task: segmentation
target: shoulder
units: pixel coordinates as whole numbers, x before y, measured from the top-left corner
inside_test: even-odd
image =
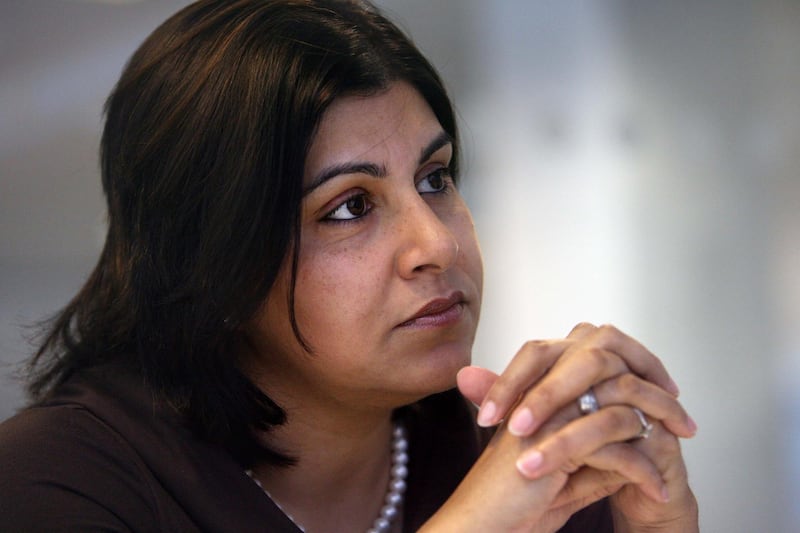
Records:
[[[14,531],[66,530],[87,531],[282,531],[279,527],[272,527],[282,516],[246,474],[243,467],[225,450],[194,435],[178,412],[157,397],[145,384],[141,377],[116,367],[94,369],[64,383],[47,403],[27,409],[0,425],[0,524]]]
[[[69,529],[140,530],[158,522],[153,515],[155,506],[143,474],[144,470],[136,454],[115,431],[82,406],[73,404],[60,404],[30,408],[0,424],[0,468],[4,472],[0,482],[0,522],[16,530]]]

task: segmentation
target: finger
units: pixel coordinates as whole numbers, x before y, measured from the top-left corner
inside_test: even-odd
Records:
[[[499,377],[496,373],[484,368],[475,366],[468,366],[461,369],[457,374],[457,386],[462,395],[476,405],[481,405],[491,387]]]
[[[546,374],[551,367],[572,341],[562,339],[554,341],[529,341],[519,350],[502,374],[488,391],[479,411],[478,418],[478,424],[485,427],[494,425],[500,422],[517,402],[523,393]]]
[[[641,421],[630,406],[611,406],[586,416],[578,418],[545,437],[533,448],[522,453],[517,461],[517,467],[522,474],[531,479],[535,479],[558,470],[568,473],[576,471],[584,463],[584,459],[606,445],[627,441],[636,437],[642,429]]]
[[[516,436],[530,436],[539,425],[558,409],[585,392],[595,383],[631,371],[672,393],[677,394],[677,387],[667,374],[662,363],[639,343],[612,326],[595,327],[587,323],[577,325],[570,334],[572,342],[545,377],[522,398],[509,419],[509,431]]]
[[[566,337],[574,340],[578,340],[583,339],[593,333],[597,330],[597,326],[587,322],[582,322],[574,326],[570,332]]]
[[[630,481],[630,483],[637,485],[643,493],[657,503],[664,503],[669,501],[669,493],[665,482],[657,467],[645,454],[628,444],[620,443],[604,447],[586,458],[586,464],[596,469],[614,471]]]
[[[579,509],[615,493],[623,486],[631,481],[613,470],[605,470],[589,467],[583,467],[572,475],[551,504],[552,507],[559,510],[565,507]]]
[[[593,345],[571,344],[547,374],[533,387],[522,398],[509,419],[508,430],[516,436],[529,436],[545,421],[558,410],[571,403],[593,385],[629,371],[623,360],[616,354]]]
[[[597,328],[585,337],[585,341],[591,340],[599,346],[620,355],[633,372],[649,381],[678,396],[679,389],[676,383],[672,380],[660,359],[653,354],[639,342],[611,325],[604,325]]]
[[[565,517],[562,523],[576,512],[619,491],[628,481],[615,472],[604,471],[586,467],[570,476],[566,484],[551,503],[548,514],[557,517]]]
[[[697,425],[674,396],[656,385],[649,382],[632,374],[628,373],[605,381],[592,387],[600,406],[605,407],[613,405],[628,405],[637,407],[644,412],[651,418],[658,420],[670,431],[677,436],[687,438],[693,437],[697,430]]]

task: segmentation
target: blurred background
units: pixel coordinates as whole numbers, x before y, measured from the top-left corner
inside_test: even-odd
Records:
[[[708,532],[788,532],[800,529],[800,170],[800,2],[793,0],[554,1],[536,0],[384,0],[379,3],[408,32],[441,71],[458,106],[465,149],[463,191],[473,209],[486,258],[485,304],[475,352],[475,361],[500,371],[525,339],[564,336],[576,322],[613,323],[642,341],[662,358],[682,389],[682,401],[700,425],[698,437],[683,444],[693,485],[701,505],[701,529]],[[9,416],[24,402],[20,386],[10,377],[15,365],[31,353],[24,328],[62,307],[85,279],[100,249],[104,233],[104,212],[97,161],[102,105],[128,57],[147,34],[186,1],[1,0],[0,5],[0,376],[0,420]]]

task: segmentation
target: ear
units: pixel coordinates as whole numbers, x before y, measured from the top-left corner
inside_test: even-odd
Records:
[[[477,406],[481,405],[486,395],[499,376],[490,370],[481,367],[473,366],[468,366],[461,369],[457,374],[457,384],[460,391],[464,396]]]

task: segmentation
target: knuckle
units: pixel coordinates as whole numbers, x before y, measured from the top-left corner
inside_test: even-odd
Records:
[[[591,346],[584,349],[584,353],[588,363],[594,368],[602,368],[605,364],[607,360],[607,353],[601,348],[597,346]]]
[[[607,413],[604,422],[607,431],[611,432],[620,428],[625,428],[632,425],[632,421],[635,417],[635,427],[639,427],[639,420],[632,414],[629,415],[628,411],[633,412],[629,409],[625,410],[621,409],[606,409]]]
[[[657,468],[648,460],[643,456],[636,454],[631,454],[626,461],[625,468],[628,474],[634,482],[641,483],[651,480],[658,480],[659,477]]]
[[[582,463],[573,458],[569,457],[563,462],[561,469],[564,473],[572,474],[578,470],[582,467]]]
[[[515,386],[509,379],[498,379],[492,387],[491,391],[487,396],[496,401],[504,402],[508,396],[514,394]]]
[[[523,345],[520,352],[526,354],[530,356],[538,356],[542,352],[546,350],[549,344],[547,341],[541,340],[527,340]]]
[[[680,443],[677,437],[668,431],[661,431],[661,424],[655,424],[655,427],[650,439],[647,440],[652,440],[656,448],[657,455],[666,457],[680,455]]]
[[[559,432],[551,436],[548,444],[550,449],[553,450],[553,455],[558,456],[569,456],[569,447],[570,441],[564,434]]]
[[[544,382],[533,391],[536,397],[535,401],[531,402],[534,406],[539,404],[548,405],[557,400],[557,391],[559,387],[548,382]]]
[[[602,324],[597,328],[600,333],[604,336],[610,338],[617,338],[621,336],[622,332],[615,326],[611,324]]]
[[[620,376],[617,381],[617,386],[623,397],[627,399],[640,397],[643,391],[643,387],[640,379],[633,374],[627,373]]]
[[[572,455],[571,442],[569,438],[562,433],[556,433],[549,437],[547,445],[551,459],[557,463],[559,469],[565,469],[567,465],[574,464],[576,459]]]
[[[570,335],[584,331],[593,330],[597,328],[594,325],[588,322],[580,322],[573,327],[570,333]]]

